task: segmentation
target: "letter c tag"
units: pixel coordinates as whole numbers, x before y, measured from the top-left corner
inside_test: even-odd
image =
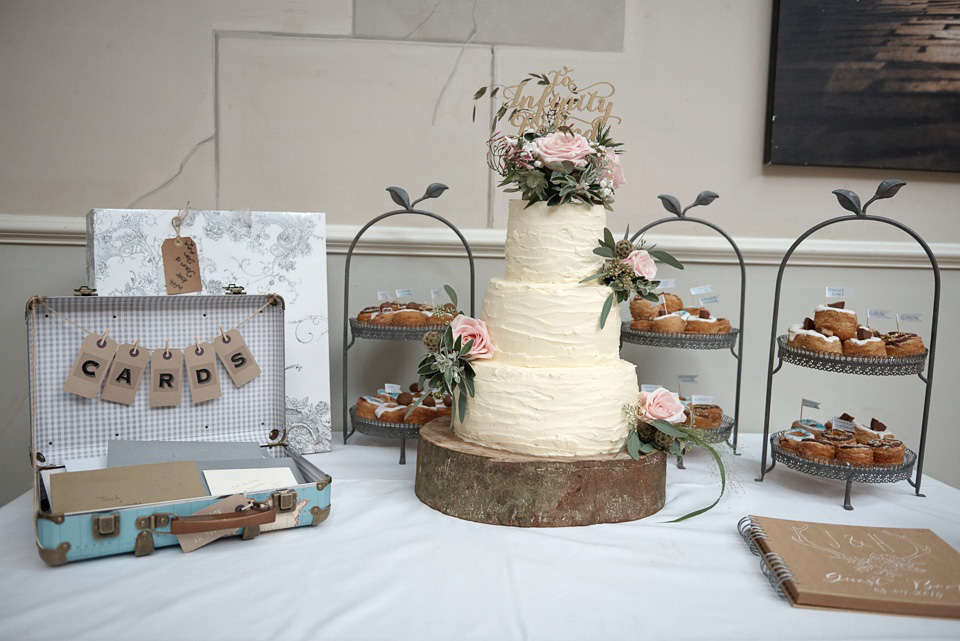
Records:
[[[192,403],[196,404],[219,398],[222,394],[219,380],[216,351],[212,343],[205,342],[185,349],[184,353]]]
[[[177,406],[181,401],[183,360],[183,350],[161,348],[153,351],[151,355],[150,402],[150,407],[158,407]]]
[[[235,328],[214,339],[215,350],[226,370],[236,386],[241,387],[260,375],[261,371],[240,333]]]
[[[80,349],[76,356],[63,386],[64,391],[89,399],[96,398],[108,370],[117,350],[117,343],[111,339],[91,334],[84,339]]]

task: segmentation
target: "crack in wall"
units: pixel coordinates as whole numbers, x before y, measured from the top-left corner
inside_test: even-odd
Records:
[[[478,24],[476,18],[476,12],[478,0],[474,0],[471,13],[472,25],[472,29],[467,38],[464,42],[459,52],[452,69],[443,85],[437,98],[433,112],[431,124],[435,125],[438,111],[444,95],[449,85],[459,66],[463,53],[476,35],[478,30]]]
[[[438,10],[440,6],[444,0],[437,0],[437,2],[433,8],[426,17],[426,18],[413,29],[402,38],[406,39],[410,37],[426,24],[433,16]]]
[[[126,209],[134,209],[138,203],[150,196],[158,192],[172,183],[181,175],[190,159],[201,147],[215,140],[216,134],[214,133],[194,145],[183,158],[180,163],[179,168],[176,173],[161,184],[155,188],[151,190],[134,200]]]

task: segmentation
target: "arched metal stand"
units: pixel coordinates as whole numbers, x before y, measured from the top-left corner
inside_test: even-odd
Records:
[[[411,203],[406,191],[397,187],[386,188],[393,200],[403,208],[381,214],[364,225],[354,238],[346,254],[344,284],[343,327],[342,384],[343,439],[345,445],[356,430],[369,435],[385,438],[395,438],[400,440],[400,464],[406,464],[405,449],[407,439],[417,438],[417,431],[401,425],[396,429],[389,429],[390,423],[360,420],[352,421],[348,385],[348,352],[358,338],[385,340],[421,340],[428,329],[419,329],[415,327],[393,328],[355,328],[355,319],[350,317],[350,272],[353,253],[363,234],[372,226],[385,219],[395,216],[409,214],[428,217],[443,223],[457,235],[465,249],[469,263],[470,275],[470,315],[474,316],[475,284],[475,266],[472,251],[466,239],[457,227],[446,219],[434,213],[414,208],[417,204],[426,199],[439,197],[448,187],[439,183],[433,183],[427,189],[424,195]]]
[[[932,389],[940,299],[940,278],[938,262],[925,240],[907,226],[893,219],[866,214],[867,207],[876,200],[892,197],[906,182],[894,179],[881,182],[876,194],[861,207],[859,198],[855,193],[845,190],[834,190],[842,207],[854,213],[824,221],[807,230],[790,247],[781,262],[777,277],[771,329],[764,422],[764,435],[759,482],[774,468],[778,460],[789,467],[814,475],[840,479],[846,481],[844,508],[851,511],[850,495],[853,482],[893,482],[905,479],[914,487],[917,496],[924,496],[920,490]],[[934,278],[934,290],[931,332],[928,343],[926,376],[923,372],[923,357],[917,356],[891,360],[821,355],[817,352],[797,353],[802,351],[788,346],[783,336],[778,338],[778,318],[783,274],[788,261],[799,245],[813,233],[828,226],[847,221],[873,221],[893,226],[907,233],[921,246],[930,261]],[[836,464],[824,466],[789,455],[772,443],[777,434],[770,436],[770,416],[773,377],[785,362],[821,370],[852,374],[881,375],[917,375],[926,385],[919,447],[915,455],[908,449],[904,466],[863,468],[844,467]],[[916,467],[915,480],[910,479],[910,467],[915,460]],[[771,465],[767,467],[768,444],[773,450]],[[779,360],[775,367],[775,354]]]
[[[665,208],[676,216],[659,219],[644,226],[630,238],[634,242],[647,231],[662,224],[677,222],[688,222],[702,225],[714,230],[726,239],[736,254],[740,268],[739,324],[726,335],[680,335],[660,334],[652,332],[638,332],[630,329],[628,322],[621,325],[621,342],[662,347],[694,349],[722,349],[729,348],[737,363],[735,402],[732,432],[728,442],[736,452],[738,435],[742,369],[742,353],[745,299],[746,272],[745,265],[740,249],[731,237],[717,225],[707,220],[687,216],[686,212],[691,208],[700,205],[708,205],[719,196],[713,192],[705,191],[700,193],[693,203],[682,209],[677,199],[673,196],[663,195],[659,196]]]

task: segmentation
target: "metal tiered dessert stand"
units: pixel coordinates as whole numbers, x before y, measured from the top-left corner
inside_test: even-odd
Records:
[[[720,196],[713,192],[705,191],[699,194],[693,203],[682,209],[678,200],[669,194],[659,196],[664,208],[676,216],[659,219],[644,226],[630,238],[634,242],[647,231],[662,224],[677,222],[695,223],[711,228],[726,239],[736,254],[740,268],[739,322],[737,327],[732,327],[728,334],[683,334],[633,330],[627,322],[621,324],[621,342],[657,347],[706,350],[718,350],[729,349],[737,362],[735,402],[733,419],[725,415],[720,427],[703,431],[708,441],[718,443],[726,441],[736,452],[738,433],[742,369],[742,331],[744,320],[746,272],[742,254],[734,240],[716,224],[706,220],[687,216],[686,212],[693,207],[700,205],[707,206]]]
[[[880,184],[875,195],[861,207],[859,196],[847,190],[834,190],[841,205],[853,214],[825,220],[804,232],[790,247],[781,262],[777,277],[771,331],[764,422],[764,437],[759,482],[780,462],[790,468],[812,475],[845,481],[844,509],[852,510],[851,493],[853,483],[887,483],[907,480],[914,488],[917,496],[924,496],[920,490],[932,389],[940,299],[940,277],[938,263],[928,244],[916,232],[896,220],[866,214],[867,207],[876,200],[892,197],[906,182],[890,178]],[[921,246],[931,263],[934,280],[932,322],[928,348],[925,353],[906,357],[859,357],[802,350],[788,345],[786,336],[778,336],[778,318],[783,274],[788,261],[798,246],[812,234],[830,225],[848,221],[873,221],[893,226],[907,233]],[[778,446],[780,432],[770,435],[770,416],[773,377],[781,368],[784,362],[813,369],[856,375],[897,376],[916,374],[926,385],[918,452],[906,449],[903,464],[865,467],[848,466],[844,464],[804,459]],[[768,444],[772,452],[771,463],[767,468]],[[915,481],[910,478],[915,464]]]
[[[366,419],[357,415],[354,406],[349,404],[348,376],[348,353],[357,338],[379,340],[421,340],[428,331],[442,331],[446,325],[398,326],[378,325],[358,322],[351,314],[349,301],[351,264],[354,251],[363,234],[372,226],[385,219],[399,215],[417,215],[434,219],[444,224],[455,233],[463,245],[469,262],[470,278],[470,315],[474,316],[475,282],[475,266],[472,251],[466,239],[456,226],[446,219],[434,213],[414,208],[417,204],[426,199],[439,197],[447,188],[444,184],[433,183],[427,189],[424,195],[411,203],[406,191],[397,187],[386,188],[394,202],[403,207],[377,216],[361,228],[354,238],[346,255],[344,280],[342,382],[343,430],[344,444],[356,432],[376,437],[400,439],[400,464],[406,464],[405,454],[406,440],[418,438],[419,425]]]

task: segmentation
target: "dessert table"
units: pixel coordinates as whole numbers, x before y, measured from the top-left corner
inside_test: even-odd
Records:
[[[29,493],[0,508],[0,638],[5,639],[285,639],[584,639],[693,638],[960,639],[960,621],[791,608],[774,593],[737,531],[737,521],[746,514],[861,525],[929,528],[956,548],[960,548],[960,491],[928,477],[922,482],[926,498],[915,498],[908,483],[854,487],[854,512],[842,509],[843,482],[811,477],[778,466],[763,483],[755,483],[761,442],[759,434],[741,434],[741,453],[728,467],[734,480],[726,498],[710,512],[682,523],[664,523],[714,500],[718,480],[705,453],[690,453],[683,471],[669,463],[666,506],[660,513],[638,522],[555,529],[523,529],[471,523],[448,517],[421,504],[412,493],[416,456],[397,466],[397,445],[362,436],[332,452],[308,457],[334,478],[331,516],[320,526],[264,534],[252,540],[224,539],[187,555],[171,547],[138,559],[130,555],[47,568],[36,554]]]

